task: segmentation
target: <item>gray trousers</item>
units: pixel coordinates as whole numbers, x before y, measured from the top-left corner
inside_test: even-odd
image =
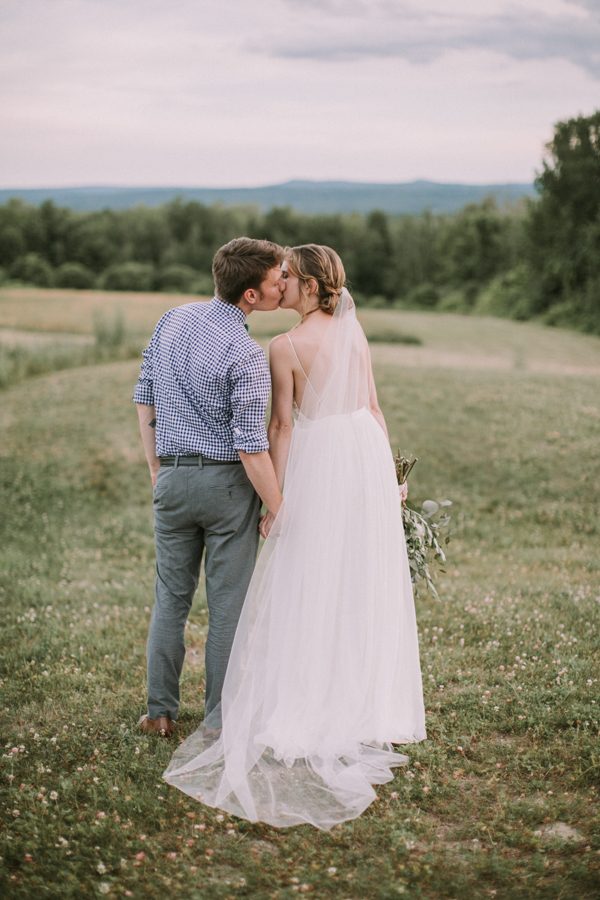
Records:
[[[199,465],[160,468],[154,494],[156,561],[155,603],[152,614],[147,646],[148,716],[152,718],[166,715],[176,721],[179,707],[179,681],[185,655],[184,629],[198,583],[201,561],[204,553],[209,626],[205,652],[206,680],[205,716],[219,704],[228,661],[237,625],[255,562],[259,537],[257,528],[260,510],[260,501],[246,475],[242,465]]]

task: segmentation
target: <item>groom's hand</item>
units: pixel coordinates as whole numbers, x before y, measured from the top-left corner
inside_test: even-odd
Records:
[[[156,411],[154,406],[145,404],[136,403],[140,433],[142,440],[143,447],[150,474],[152,486],[154,488],[160,466],[160,462],[156,454]]]

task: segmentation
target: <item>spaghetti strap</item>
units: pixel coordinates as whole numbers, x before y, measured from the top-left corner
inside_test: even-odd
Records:
[[[308,384],[310,385],[310,379],[305,369],[304,368],[295,348],[294,344],[288,332],[286,334],[293,352],[300,367],[300,368],[306,379]]]

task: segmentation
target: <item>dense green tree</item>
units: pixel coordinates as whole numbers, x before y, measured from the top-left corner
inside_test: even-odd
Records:
[[[10,273],[12,278],[23,283],[44,287],[51,287],[54,282],[54,276],[53,269],[46,260],[36,253],[27,253],[26,255],[17,259],[11,268]]]
[[[529,243],[529,262],[533,273],[531,313],[548,312],[559,305],[568,319],[577,319],[582,326],[600,332],[600,110],[589,116],[581,116],[557,123],[553,138],[547,146],[547,155],[536,183],[540,196],[538,201],[531,204],[528,229]],[[554,310],[551,321],[561,321],[561,316]]]
[[[300,226],[300,216],[289,207],[276,207],[265,213],[257,229],[262,232],[259,236],[285,246],[293,246],[303,242]]]
[[[77,262],[67,262],[60,265],[55,272],[55,285],[59,287],[75,289],[88,289],[94,286],[96,279],[94,273],[85,266]]]
[[[168,219],[161,210],[139,207],[132,210],[128,210],[123,214],[124,250],[126,258],[156,266],[160,265],[164,257],[171,238]]]
[[[69,261],[79,262],[96,273],[101,273],[111,264],[126,260],[125,237],[122,216],[112,211],[107,210],[78,216],[76,223],[70,232],[68,241],[69,251]]]
[[[180,197],[164,206],[164,213],[168,229],[174,240],[180,245],[184,244],[188,238],[194,222],[194,210],[197,204],[191,203],[185,203]]]
[[[0,225],[0,258],[5,265],[10,266],[25,252],[25,242],[21,230],[13,224],[7,224],[5,225]]]
[[[393,299],[395,291],[395,286],[392,279],[388,278],[388,273],[392,256],[392,240],[387,216],[383,211],[375,210],[368,215],[366,219],[363,237],[359,245],[355,248],[354,271],[354,280],[356,288],[363,294],[371,294]]]
[[[393,257],[389,264],[393,265],[395,286],[394,297],[402,297],[419,285],[442,282],[442,257],[441,240],[446,224],[445,218],[426,212],[419,217],[399,217],[394,224],[394,244]]]
[[[155,279],[155,285],[158,290],[175,293],[192,293],[198,280],[199,273],[190,267],[183,264],[174,263],[165,267],[158,272]]]
[[[70,227],[74,215],[70,210],[56,206],[53,202],[48,200],[41,204],[39,211],[39,215],[42,232],[42,244],[40,248],[48,262],[54,267],[58,266],[67,260],[67,244]]]
[[[443,279],[452,285],[473,283],[477,285],[485,284],[508,264],[503,236],[507,219],[499,215],[496,204],[491,198],[480,204],[471,204],[455,216],[447,218],[445,232],[441,241],[442,271]]]
[[[102,287],[107,290],[124,291],[138,291],[143,292],[152,290],[154,286],[154,268],[149,264],[130,261],[109,266],[102,277]]]

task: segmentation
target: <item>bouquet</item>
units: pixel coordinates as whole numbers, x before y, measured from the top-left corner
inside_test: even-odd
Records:
[[[442,567],[446,561],[446,556],[441,543],[448,544],[449,540],[448,528],[451,516],[449,512],[452,502],[446,499],[441,501],[425,500],[422,505],[420,513],[403,503],[403,522],[412,581],[415,586],[415,593],[419,590],[419,583],[424,582],[425,586],[434,597],[439,598],[434,584],[432,567],[437,564],[441,572],[445,571]],[[402,455],[399,449],[394,460],[398,484],[402,485],[406,483],[409,473],[417,462],[417,458],[409,459]]]

